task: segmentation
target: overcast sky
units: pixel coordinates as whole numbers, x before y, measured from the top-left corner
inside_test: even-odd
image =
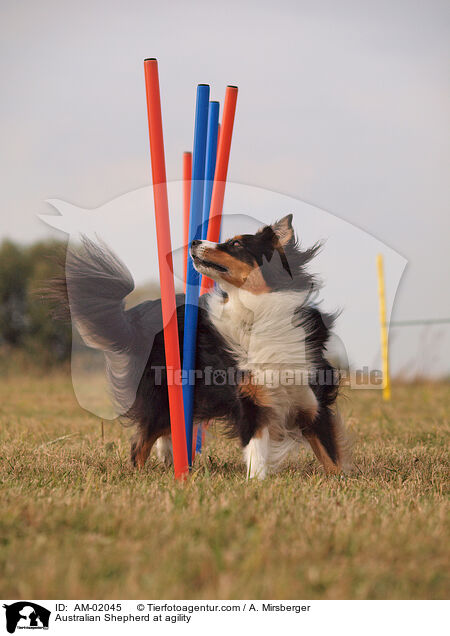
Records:
[[[95,208],[124,193],[149,184],[148,143],[142,59],[153,55],[159,58],[168,179],[181,178],[181,152],[191,146],[196,83],[211,83],[212,96],[222,101],[225,84],[237,84],[240,90],[229,174],[230,181],[269,189],[314,204],[361,228],[403,255],[408,261],[393,310],[396,320],[449,317],[448,219],[450,151],[448,117],[449,2],[416,0],[316,2],[290,1],[167,2],[141,1],[0,1],[2,98],[0,102],[2,199],[0,235],[24,242],[56,234],[35,216],[50,210],[45,200],[55,196],[85,208]],[[415,335],[405,336],[403,348],[414,346]],[[448,327],[441,332],[448,345]]]

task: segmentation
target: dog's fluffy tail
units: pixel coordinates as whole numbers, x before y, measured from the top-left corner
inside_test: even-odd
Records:
[[[106,245],[97,244],[84,237],[80,249],[68,251],[65,266],[65,274],[52,281],[46,291],[48,296],[53,300],[55,308],[54,313],[57,318],[71,318],[79,333],[88,346],[110,352],[122,352],[132,346],[134,338],[133,327],[126,315],[123,299],[134,289],[134,282],[128,269],[113,253]]]
[[[129,271],[119,258],[104,244],[93,242],[83,236],[81,247],[77,250],[71,249],[67,253],[65,269],[57,279],[53,279],[43,292],[53,301],[55,318],[64,319],[71,319],[83,341],[90,347],[103,351],[105,358],[105,368],[116,409],[117,416],[126,414],[134,402],[138,388],[153,341],[153,336],[163,327],[159,325],[161,319],[152,321],[150,307],[153,303],[144,303],[141,313],[147,312],[147,328],[143,329],[139,313],[133,310],[126,312],[124,299],[134,288],[134,282]],[[160,302],[156,309],[160,316]]]

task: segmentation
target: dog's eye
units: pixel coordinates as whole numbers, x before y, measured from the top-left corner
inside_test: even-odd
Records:
[[[235,239],[231,241],[230,245],[233,247],[242,247],[242,245],[241,241]]]

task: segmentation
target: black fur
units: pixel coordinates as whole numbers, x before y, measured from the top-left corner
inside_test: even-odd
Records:
[[[251,265],[256,262],[261,269],[264,278],[269,288],[274,292],[283,290],[302,291],[311,291],[318,285],[314,276],[305,270],[305,266],[311,261],[320,249],[321,245],[319,243],[306,250],[301,251],[293,233],[292,239],[282,246],[272,226],[266,226],[253,235],[245,234],[217,245],[217,249],[227,253],[238,259]]]

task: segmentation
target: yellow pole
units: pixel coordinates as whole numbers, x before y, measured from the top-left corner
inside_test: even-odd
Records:
[[[382,363],[383,385],[383,400],[389,400],[391,396],[389,372],[388,341],[388,336],[386,318],[385,286],[384,277],[383,258],[382,254],[377,254],[377,261],[378,284],[379,306],[379,314],[381,334],[381,349]]]

